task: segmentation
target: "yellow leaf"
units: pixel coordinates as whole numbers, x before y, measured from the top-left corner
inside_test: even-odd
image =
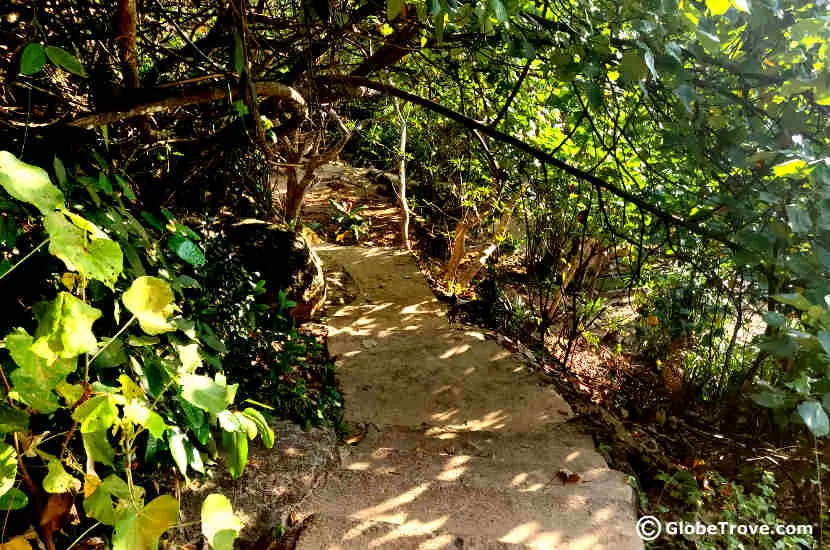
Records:
[[[61,282],[66,289],[71,291],[74,287],[76,282],[76,278],[73,273],[65,272],[61,277]]]
[[[337,234],[336,238],[336,242],[340,242],[344,240],[346,233],[347,232],[345,232]]]
[[[96,490],[101,483],[100,477],[93,473],[89,473],[84,476],[84,480],[83,491],[85,499],[92,495]]]
[[[32,547],[28,541],[22,536],[16,536],[7,542],[0,544],[0,550],[32,550]]]

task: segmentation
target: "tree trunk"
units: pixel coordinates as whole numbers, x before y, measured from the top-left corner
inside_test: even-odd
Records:
[[[121,47],[121,58],[123,66],[123,76],[126,87],[134,89],[138,88],[140,84],[137,59],[137,25],[136,0],[119,0],[118,16],[119,24],[118,32],[119,30],[118,42]]]
[[[401,237],[403,246],[408,250],[411,250],[411,245],[409,237],[410,212],[407,200],[406,165],[407,125],[406,118],[400,105],[400,101],[395,97],[394,103],[401,125],[399,172],[399,178],[400,186],[398,194],[399,202],[403,217],[401,224]]]

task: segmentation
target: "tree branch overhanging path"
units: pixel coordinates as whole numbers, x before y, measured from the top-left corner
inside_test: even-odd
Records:
[[[333,75],[316,77],[314,81],[319,85],[338,86],[340,92],[350,97],[364,97],[370,94],[369,90],[397,98],[430,110],[464,127],[506,144],[593,186],[599,191],[605,191],[633,204],[641,210],[653,216],[668,227],[680,227],[698,235],[713,239],[734,250],[739,246],[722,234],[711,232],[700,225],[701,216],[697,215],[692,219],[685,219],[658,207],[622,187],[572,165],[548,153],[494,127],[473,119],[435,102],[390,85],[359,76]],[[211,87],[185,88],[152,102],[139,104],[125,110],[85,115],[69,122],[70,127],[92,128],[138,116],[164,111],[177,107],[207,103],[224,99],[234,100],[240,97],[240,91],[226,86],[217,85]],[[275,82],[256,82],[256,93],[262,97],[276,97],[288,101],[301,116],[307,115],[306,101],[298,91],[287,85]]]

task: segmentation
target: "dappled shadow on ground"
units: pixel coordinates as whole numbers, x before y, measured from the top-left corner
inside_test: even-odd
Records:
[[[432,295],[410,255],[389,249],[323,246],[317,250],[325,263],[345,266],[351,279],[350,302],[334,302],[327,313],[330,352],[337,357],[338,376],[345,403],[345,421],[354,428],[351,447],[341,470],[314,499],[319,525],[311,524],[309,537],[316,542],[299,548],[456,548],[461,547],[510,548],[512,544],[535,548],[640,548],[634,536],[630,489],[618,472],[611,471],[594,448],[592,439],[565,422],[572,415],[568,404],[530,369],[482,331],[467,327],[449,327],[443,307]],[[327,524],[326,516],[346,517],[349,521]]]

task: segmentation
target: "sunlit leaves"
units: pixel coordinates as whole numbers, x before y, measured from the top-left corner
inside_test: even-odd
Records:
[[[158,540],[164,532],[178,524],[179,509],[177,500],[169,495],[161,495],[139,510],[127,509],[116,523],[113,539],[113,550],[155,550],[158,545]]]
[[[50,182],[48,174],[40,168],[21,161],[11,153],[7,151],[0,151],[0,184],[9,195],[19,200],[34,205],[42,214],[47,214],[64,206],[64,197],[62,192]]]
[[[43,481],[43,487],[46,492],[51,493],[66,493],[71,491],[76,492],[80,490],[81,486],[81,482],[77,479],[66,472],[61,462],[55,458],[48,461],[48,472]]]
[[[731,6],[730,0],[706,0],[706,5],[712,15],[721,15],[725,13]]]
[[[226,409],[228,405],[232,403],[237,389],[237,384],[227,386],[224,379],[221,375],[217,375],[216,381],[207,376],[192,374],[184,374],[180,379],[182,390],[182,397],[193,405],[212,414],[217,414]]]
[[[233,512],[232,505],[228,498],[221,494],[210,494],[202,503],[201,514],[202,532],[213,550],[232,550],[234,541],[243,526],[242,522]]]
[[[63,260],[69,270],[76,270],[86,277],[98,280],[112,287],[123,269],[123,256],[119,245],[105,236],[105,234],[90,223],[77,216],[75,220],[84,227],[70,221],[62,212],[51,212],[45,217],[44,224],[50,236],[49,252]]]
[[[773,174],[777,177],[799,177],[807,167],[807,163],[801,159],[791,159],[773,167]]]
[[[50,363],[58,359],[66,359],[76,357],[84,353],[93,353],[97,348],[97,342],[92,329],[93,323],[102,315],[101,311],[88,305],[71,294],[66,292],[60,292],[55,299],[47,304],[41,313],[32,350],[38,355],[45,358]]]
[[[254,423],[262,439],[264,446],[269,449],[273,447],[274,443],[274,435],[273,431],[268,424],[265,418],[260,411],[252,408],[247,408],[242,412],[248,419]]]
[[[76,358],[57,359],[50,363],[48,360],[32,351],[34,340],[23,328],[18,328],[6,337],[6,346],[15,362],[19,368],[11,372],[9,378],[19,399],[34,409],[42,413],[52,413],[60,406],[57,397],[53,391],[66,377],[70,373],[75,370]]]
[[[138,320],[142,330],[148,334],[153,335],[174,331],[176,327],[169,321],[169,317],[175,312],[176,308],[172,290],[167,282],[159,278],[150,276],[143,276],[136,279],[122,297],[124,305]]]
[[[0,440],[0,495],[4,495],[13,488],[15,481],[17,469],[17,454],[14,447]]]
[[[86,476],[84,489],[85,497],[83,505],[87,515],[107,525],[114,525],[117,519],[115,499],[126,501],[130,499],[129,486],[123,480],[115,475],[110,475],[102,481],[95,476]]]

